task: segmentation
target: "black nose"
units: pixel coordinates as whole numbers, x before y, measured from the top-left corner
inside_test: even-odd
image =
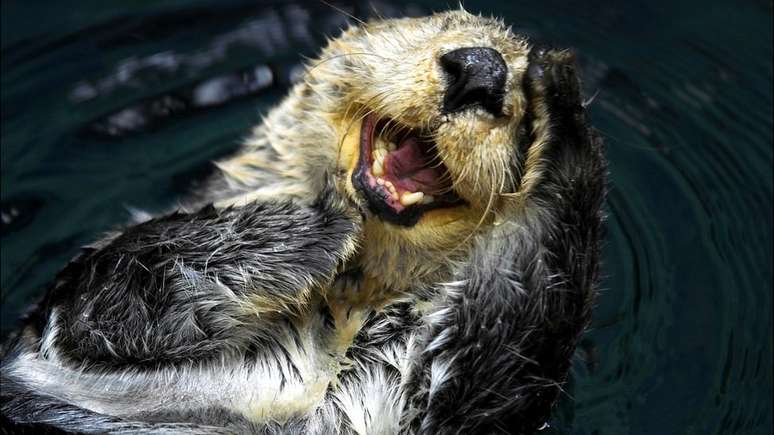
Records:
[[[479,105],[495,116],[501,116],[504,96],[507,71],[506,63],[500,53],[492,48],[480,47],[468,47],[454,50],[443,55],[440,60],[441,65],[451,78],[451,82],[446,92],[443,103],[443,110],[448,113],[455,112],[474,105]]]

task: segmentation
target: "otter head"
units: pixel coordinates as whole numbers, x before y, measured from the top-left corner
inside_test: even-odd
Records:
[[[377,286],[399,291],[448,278],[448,261],[460,258],[471,235],[495,224],[504,213],[510,213],[540,175],[541,111],[539,101],[528,97],[524,84],[530,61],[531,45],[497,20],[474,16],[464,11],[453,11],[422,18],[406,18],[373,22],[349,29],[328,44],[319,59],[309,62],[302,82],[296,86],[288,99],[268,117],[263,127],[272,146],[293,157],[277,163],[290,176],[305,179],[303,190],[330,176],[340,195],[366,218],[360,253],[354,261]],[[302,167],[287,164],[302,161]]]
[[[338,162],[348,169],[346,183],[350,195],[366,203],[369,210],[381,220],[407,232],[413,227],[428,227],[440,232],[452,218],[479,221],[497,202],[500,193],[513,192],[519,175],[513,172],[519,159],[519,127],[524,125],[527,103],[521,84],[528,65],[529,48],[526,41],[513,35],[498,22],[458,11],[426,18],[386,21],[351,30],[332,43],[323,55],[323,65],[310,73],[311,81],[339,86],[345,108],[339,121],[343,156]],[[341,70],[348,72],[336,81],[329,75]],[[332,69],[324,63],[339,63]]]

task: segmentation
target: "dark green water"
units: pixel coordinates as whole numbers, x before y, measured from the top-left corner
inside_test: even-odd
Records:
[[[665,0],[624,5],[610,0],[575,3],[552,0],[544,2],[465,2],[467,10],[502,16],[515,27],[579,51],[589,93],[600,91],[591,109],[594,122],[607,138],[611,177],[604,285],[591,331],[583,342],[569,384],[547,434],[771,434],[772,426],[772,9],[771,1],[682,2],[678,5]],[[2,1],[2,328],[6,332],[25,305],[38,295],[79,247],[128,217],[127,208],[162,210],[209,170],[208,161],[228,153],[286,89],[301,54],[312,55],[328,33],[335,35],[346,18],[320,2],[301,3],[238,1],[78,1]],[[424,13],[445,8],[443,2],[414,1],[409,6],[382,2],[375,6],[384,15]],[[368,16],[369,8],[363,3],[337,3],[359,16]]]

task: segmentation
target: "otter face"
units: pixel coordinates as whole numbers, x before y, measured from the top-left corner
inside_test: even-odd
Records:
[[[338,108],[332,110],[342,144],[340,165],[348,171],[341,181],[352,198],[362,203],[381,220],[399,226],[437,226],[450,220],[462,218],[477,222],[497,204],[500,194],[514,191],[521,174],[516,173],[520,159],[518,141],[525,136],[526,99],[521,83],[528,65],[529,46],[525,40],[514,35],[499,22],[456,11],[424,18],[383,21],[352,29],[330,43],[318,63],[310,68],[306,82],[320,95],[334,95]]]

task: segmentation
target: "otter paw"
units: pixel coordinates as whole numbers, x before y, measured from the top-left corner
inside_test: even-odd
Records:
[[[530,66],[527,72],[527,88],[533,91],[541,92],[549,113],[551,113],[552,118],[583,112],[580,83],[577,74],[575,63],[575,55],[570,51],[549,49],[540,47],[533,49],[530,53]]]

